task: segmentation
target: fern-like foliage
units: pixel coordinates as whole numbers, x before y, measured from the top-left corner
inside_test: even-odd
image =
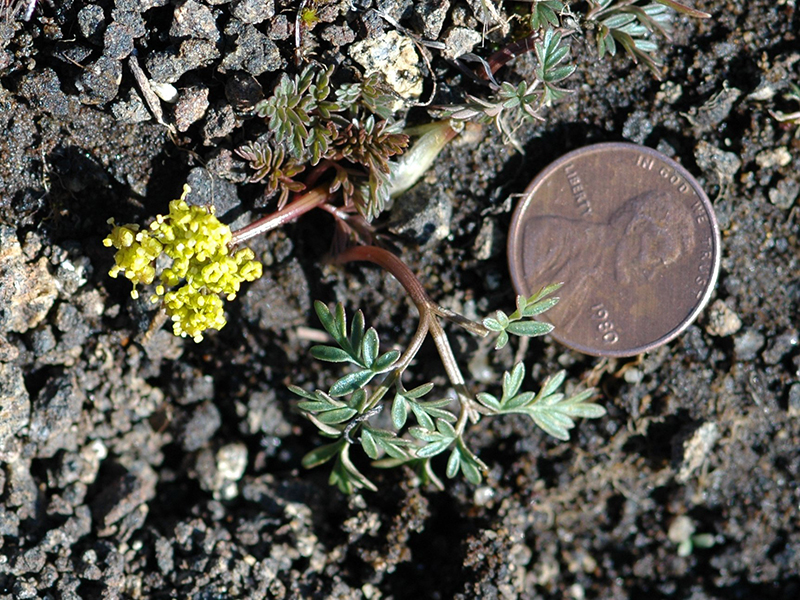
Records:
[[[575,426],[573,418],[598,418],[604,415],[606,411],[602,406],[588,401],[595,393],[594,390],[586,390],[568,398],[562,393],[556,392],[565,379],[565,371],[561,371],[545,381],[538,393],[528,392],[520,392],[526,370],[521,363],[517,363],[511,372],[505,372],[503,378],[503,391],[500,399],[488,393],[478,393],[477,398],[480,403],[493,414],[524,414],[532,418],[535,424],[549,434],[561,440],[569,440],[569,430]]]
[[[318,301],[314,306],[323,326],[333,340],[333,344],[312,346],[311,355],[320,361],[350,364],[351,371],[336,380],[327,390],[307,391],[294,385],[289,389],[301,398],[297,406],[324,436],[335,440],[310,451],[303,460],[304,466],[311,467],[334,461],[329,482],[347,493],[362,488],[374,490],[375,486],[355,465],[350,457],[350,448],[359,444],[374,466],[389,468],[404,465],[415,469],[422,481],[442,485],[432,466],[432,460],[447,455],[445,473],[448,479],[461,474],[472,484],[478,485],[488,468],[469,447],[465,434],[465,424],[483,417],[514,413],[528,415],[543,430],[559,439],[568,439],[576,417],[596,418],[606,414],[602,407],[589,401],[594,391],[588,390],[567,398],[556,390],[564,381],[564,371],[546,379],[538,393],[521,391],[525,371],[521,363],[503,375],[503,392],[500,398],[481,392],[474,399],[466,396],[427,399],[435,385],[427,383],[408,390],[402,385],[402,376],[414,355],[401,357],[397,351],[379,352],[378,332],[365,326],[363,314],[356,311],[350,326],[341,303],[333,311]],[[554,305],[558,298],[549,297],[559,286],[547,286],[529,298],[518,297],[516,311],[508,316],[500,311],[483,323],[499,335],[498,348],[507,343],[509,334],[528,336],[550,332],[551,326],[531,319]],[[385,395],[394,389],[389,428],[376,426]],[[439,338],[439,344],[449,344],[445,339]]]
[[[559,14],[565,11],[567,7],[565,3],[560,0],[534,0],[529,19],[529,24],[532,31],[536,31],[548,27],[559,27],[560,23]]]
[[[249,162],[251,167],[256,172],[250,177],[250,182],[258,182],[263,180],[266,184],[266,193],[271,195],[279,192],[278,209],[282,208],[288,200],[290,193],[305,190],[305,185],[301,182],[292,179],[305,169],[305,165],[299,163],[293,158],[286,156],[286,152],[283,146],[274,147],[267,143],[252,142],[235,150],[237,154]]]
[[[334,88],[331,82],[333,67],[325,68],[312,62],[300,74],[293,77],[283,74],[270,97],[259,102],[255,108],[256,114],[264,118],[271,134],[265,142],[251,143],[239,149],[238,154],[249,161],[256,172],[251,181],[266,181],[268,194],[280,193],[279,208],[284,205],[290,193],[302,189],[292,178],[307,165],[315,166],[324,160],[336,162],[337,170],[330,191],[342,190],[346,208],[353,208],[370,221],[382,211],[389,196],[390,158],[403,152],[408,144],[408,137],[400,131],[392,116],[395,99],[385,88],[380,75],[373,74],[356,83],[346,83]]]
[[[652,71],[656,78],[661,79],[661,63],[657,56],[659,48],[656,39],[659,35],[667,40],[671,40],[673,15],[677,12],[700,18],[707,18],[711,16],[674,0],[588,0],[589,8],[585,16],[586,21],[595,29],[595,38],[599,55],[615,55],[619,44],[637,62],[641,61]]]
[[[467,103],[453,107],[450,114],[451,118],[458,120],[472,120],[482,123],[493,124],[508,142],[522,152],[521,146],[514,136],[515,130],[525,121],[537,119],[542,120],[540,113],[543,107],[548,106],[565,95],[568,91],[559,85],[573,73],[576,67],[568,61],[569,49],[561,33],[550,27],[546,31],[542,40],[534,45],[538,61],[534,79],[530,82],[521,82],[516,85],[506,82],[501,83],[492,97],[485,99],[467,95]]]
[[[373,115],[369,115],[363,122],[354,119],[347,125],[336,130],[328,157],[338,161],[344,160],[365,167],[368,174],[366,193],[362,190],[355,194],[355,188],[349,188],[354,192],[346,195],[346,203],[352,203],[369,221],[383,211],[388,195],[387,186],[391,172],[389,158],[403,152],[408,144],[408,136],[398,132],[394,132],[386,120],[376,121]]]

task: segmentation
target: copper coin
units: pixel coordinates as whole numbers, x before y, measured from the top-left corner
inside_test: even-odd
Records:
[[[562,301],[541,317],[554,325],[553,337],[570,348],[596,356],[630,356],[649,351],[675,337],[693,321],[709,299],[718,274],[720,241],[718,225],[711,204],[695,179],[680,164],[649,148],[627,143],[601,143],[573,151],[550,165],[531,182],[514,213],[507,246],[512,280],[518,293],[528,297],[549,283],[565,282],[558,294]]]

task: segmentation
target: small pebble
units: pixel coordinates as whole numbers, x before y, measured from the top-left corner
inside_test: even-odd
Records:
[[[796,199],[800,193],[800,182],[794,179],[786,178],[779,181],[775,187],[770,189],[768,193],[769,199],[772,204],[781,209],[790,209],[794,204]]]
[[[718,299],[711,306],[708,311],[708,323],[706,327],[707,333],[720,337],[730,336],[740,330],[742,324],[740,318],[722,300]]]
[[[786,166],[791,162],[791,155],[785,145],[777,148],[765,150],[757,154],[755,158],[757,165],[763,169]]]
[[[756,357],[758,352],[764,346],[765,340],[763,335],[754,330],[749,329],[741,335],[736,337],[734,341],[734,348],[737,359],[745,361],[752,360]]]
[[[788,408],[788,412],[789,416],[796,417],[800,416],[800,383],[794,383],[789,387]]]
[[[789,331],[774,338],[767,349],[762,353],[762,357],[767,364],[774,365],[780,362],[784,355],[789,352],[798,345],[799,339],[797,331]]]
[[[455,59],[472,51],[475,46],[481,42],[481,36],[480,32],[464,27],[454,27],[449,29],[444,38],[445,49],[441,52],[445,58],[451,59]]]

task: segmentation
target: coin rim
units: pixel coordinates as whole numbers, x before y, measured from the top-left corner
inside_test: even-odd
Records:
[[[604,142],[587,146],[571,151],[548,165],[534,177],[525,190],[513,214],[507,242],[507,256],[512,283],[517,293],[521,293],[518,282],[522,280],[522,268],[518,266],[517,252],[521,236],[519,229],[524,222],[523,216],[533,197],[535,191],[550,174],[560,168],[564,163],[586,154],[603,152],[610,149],[625,149],[643,153],[659,160],[676,170],[687,182],[697,194],[707,212],[713,235],[713,250],[711,275],[702,297],[696,304],[694,310],[675,327],[655,341],[629,349],[619,350],[601,350],[566,340],[560,336],[556,328],[549,334],[562,345],[585,354],[600,357],[622,357],[635,356],[652,350],[671,341],[683,332],[697,317],[707,304],[715,288],[721,261],[721,240],[718,222],[711,202],[695,178],[685,167],[655,149],[628,142]],[[546,313],[539,319],[546,321]]]

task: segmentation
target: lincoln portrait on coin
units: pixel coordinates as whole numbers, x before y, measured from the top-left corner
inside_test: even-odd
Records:
[[[625,288],[648,283],[662,275],[681,257],[693,250],[695,243],[692,212],[686,202],[664,191],[649,191],[626,200],[605,222],[551,215],[544,215],[530,218],[524,226],[523,241],[523,264],[527,265],[528,288],[531,292],[545,284],[556,282],[565,282],[562,292],[564,309],[571,303],[570,313],[574,318],[556,324],[567,328],[582,312],[575,309],[575,303],[592,302],[593,288],[614,286],[620,288],[620,295],[625,295]]]

